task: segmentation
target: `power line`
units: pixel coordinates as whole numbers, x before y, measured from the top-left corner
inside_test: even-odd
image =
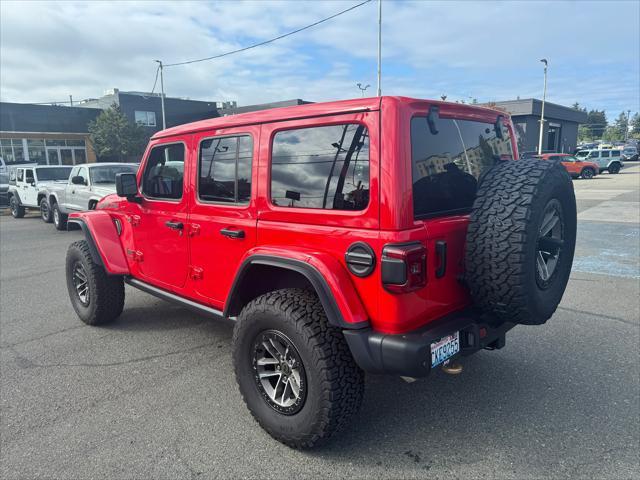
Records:
[[[155,78],[152,90],[151,89],[151,94],[152,96],[154,92],[156,87],[159,73],[160,69],[160,65],[158,65],[156,72]]]
[[[318,21],[303,27],[281,35],[262,42],[238,49],[213,56],[192,60],[169,64],[165,64],[164,67],[169,67],[189,64],[201,62],[215,59],[241,52],[268,44],[308,29],[344,14],[372,1],[370,0],[365,0],[365,1]]]

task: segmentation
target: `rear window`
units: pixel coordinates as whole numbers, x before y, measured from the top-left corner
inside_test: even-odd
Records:
[[[37,168],[36,170],[37,176],[39,181],[45,181],[66,180],[69,178],[72,167],[55,167],[53,168]]]
[[[497,137],[494,124],[467,120],[438,118],[435,123],[435,130],[430,129],[426,117],[413,117],[411,124],[412,166],[414,217],[417,218],[463,212],[470,210],[476,195],[477,185],[479,176],[500,159],[512,159],[513,155],[509,130],[503,127],[502,139]]]
[[[273,141],[271,172],[271,200],[274,205],[302,208],[311,208],[341,210],[364,210],[369,202],[369,142],[368,131],[364,125],[350,123],[341,125],[321,126],[277,132]]]

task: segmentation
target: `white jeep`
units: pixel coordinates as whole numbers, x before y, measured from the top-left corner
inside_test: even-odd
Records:
[[[28,209],[39,209],[43,220],[48,223],[52,221],[51,214],[46,194],[47,189],[57,184],[66,184],[72,168],[71,166],[42,166],[35,165],[31,166],[24,166],[15,168],[11,173],[8,191],[7,192],[11,213],[14,218],[22,218]]]

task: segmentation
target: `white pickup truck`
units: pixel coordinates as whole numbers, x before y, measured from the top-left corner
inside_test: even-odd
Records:
[[[70,175],[72,168],[71,166],[39,166],[35,164],[31,166],[16,167],[10,174],[9,186],[7,191],[7,195],[11,213],[14,218],[23,218],[27,210],[34,209],[40,209],[42,218],[46,222],[50,222],[51,218],[46,197],[47,190],[61,184],[65,185]]]
[[[116,193],[115,178],[117,173],[137,173],[138,164],[108,163],[92,163],[73,166],[72,170],[67,183],[63,185],[52,185],[45,193],[53,222],[57,230],[66,230],[67,217],[70,213],[94,209],[99,201],[109,194]]]

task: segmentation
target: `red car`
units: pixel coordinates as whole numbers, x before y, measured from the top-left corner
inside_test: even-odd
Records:
[[[564,166],[571,177],[576,178],[581,177],[585,179],[591,179],[597,175],[599,171],[599,166],[595,163],[587,161],[583,161],[578,159],[573,155],[562,153],[549,153],[538,156],[545,160],[550,160],[559,161]]]
[[[360,408],[364,390],[364,371],[420,378],[452,362],[481,350],[504,348],[506,332],[518,324],[539,325],[550,319],[562,296],[571,270],[576,233],[576,208],[572,182],[559,163],[518,160],[513,125],[506,113],[488,108],[401,97],[382,97],[298,106],[211,119],[163,130],[152,137],[137,174],[123,173],[116,177],[117,193],[101,200],[95,210],[71,214],[68,222],[83,229],[87,239],[70,245],[66,261],[66,278],[71,304],[82,321],[93,326],[115,320],[123,310],[126,284],[204,314],[234,321],[233,364],[242,397],[259,424],[276,439],[295,448],[310,447],[330,437]]]

